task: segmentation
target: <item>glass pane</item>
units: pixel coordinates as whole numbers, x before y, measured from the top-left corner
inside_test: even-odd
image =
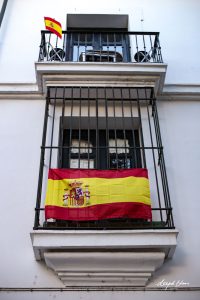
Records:
[[[70,159],[70,168],[74,168],[89,169],[94,169],[94,160],[92,159],[80,159],[80,161],[77,159]]]
[[[109,139],[109,153],[116,153],[120,154],[121,153],[129,153],[129,148],[125,148],[128,147],[129,147],[129,143],[128,139]]]
[[[114,46],[109,45],[101,47],[103,48],[103,51],[116,52],[120,53],[122,56],[122,46]]]
[[[82,140],[81,141],[74,139],[73,141],[72,139],[71,148],[72,146],[71,151],[71,153],[82,153],[80,154],[87,153],[92,153],[92,150],[93,146],[90,142],[89,144],[88,141]]]
[[[78,45],[80,46],[75,45],[73,48],[73,61],[85,61],[86,59],[85,60],[86,51],[94,49],[92,48],[94,47],[87,45]]]
[[[127,169],[131,168],[131,162],[130,158],[128,158],[124,156],[125,157],[120,158],[114,157],[115,158],[110,157],[110,168],[112,169],[116,169],[127,168]]]

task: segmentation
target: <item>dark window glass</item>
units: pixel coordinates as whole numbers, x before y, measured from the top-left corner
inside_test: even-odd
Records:
[[[68,33],[66,41],[66,54],[67,52],[66,60],[71,61],[96,61],[119,62],[121,61],[126,62],[130,61],[130,51],[129,38],[127,34],[114,32],[113,30],[109,29],[107,34],[106,29],[103,31],[95,30],[95,28],[93,32],[85,32],[81,29],[76,29],[76,31],[70,32]]]
[[[61,168],[86,168],[91,169],[95,168],[100,169],[113,169],[141,167],[141,158],[139,146],[139,135],[138,130],[98,130],[98,138],[96,130],[73,130],[64,129],[63,136],[62,164]]]

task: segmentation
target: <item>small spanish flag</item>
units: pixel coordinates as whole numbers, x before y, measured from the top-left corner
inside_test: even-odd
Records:
[[[45,203],[45,216],[46,220],[51,218],[65,220],[75,220],[79,221],[108,219],[117,218],[152,219],[150,193],[147,169],[94,170],[96,169],[50,169],[49,172],[46,198]]]
[[[56,21],[56,20],[49,17],[44,17],[45,25],[46,29],[54,33],[60,38],[62,38],[62,27],[60,22]]]

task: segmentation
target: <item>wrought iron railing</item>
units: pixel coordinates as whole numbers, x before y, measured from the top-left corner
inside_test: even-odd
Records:
[[[84,87],[50,87],[47,94],[42,143],[37,198],[35,212],[35,220],[34,229],[139,229],[163,229],[174,228],[173,217],[167,178],[157,108],[153,88],[111,87]],[[84,168],[93,169],[148,168],[149,176],[152,206],[152,220],[130,219],[118,219],[95,221],[82,221],[44,220],[46,186],[49,168]],[[107,141],[111,137],[112,143],[100,143],[102,134]],[[117,142],[124,139],[124,144]],[[82,140],[86,141],[84,146]]]
[[[63,62],[67,61],[74,62],[101,62],[118,63],[122,62],[143,63],[163,63],[161,48],[159,40],[159,32],[129,32],[121,31],[123,32],[105,31],[68,31],[63,31],[62,39],[60,39],[49,31],[41,31],[41,41],[38,61],[52,61]]]

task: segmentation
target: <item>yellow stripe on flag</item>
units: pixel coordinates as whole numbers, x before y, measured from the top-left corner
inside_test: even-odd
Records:
[[[82,188],[88,187],[90,193],[90,197],[89,202],[87,205],[88,206],[99,204],[103,204],[123,202],[133,202],[142,203],[147,205],[151,205],[150,197],[149,180],[143,177],[125,177],[123,178],[88,178],[68,179],[56,180],[48,179],[47,191],[45,205],[56,206],[63,207],[63,196],[65,189],[70,189],[70,184],[76,180],[82,182]]]

